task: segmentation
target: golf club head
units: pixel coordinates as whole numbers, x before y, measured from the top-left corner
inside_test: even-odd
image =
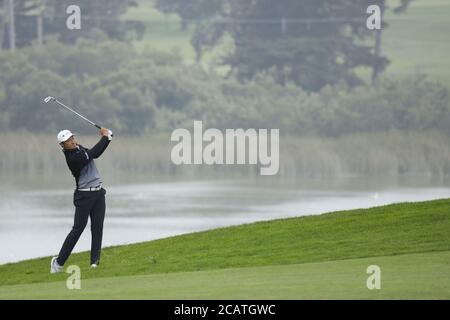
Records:
[[[45,98],[44,101],[45,103],[49,103],[50,101],[54,101],[57,99],[53,98],[55,97],[49,96]]]

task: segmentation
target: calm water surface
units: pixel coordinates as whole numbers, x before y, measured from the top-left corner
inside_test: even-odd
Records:
[[[191,232],[263,220],[317,214],[338,210],[369,207],[404,201],[419,201],[450,197],[450,183],[429,181],[422,179],[407,179],[403,181],[387,181],[382,179],[362,178],[323,180],[288,180],[259,178],[255,179],[220,179],[181,181],[174,180],[156,181],[140,177],[139,182],[121,181],[106,184],[107,194],[107,210],[104,231],[104,246],[138,242]],[[0,180],[0,263],[4,263],[43,256],[57,254],[73,222],[73,183],[69,177],[54,182],[6,179]],[[83,251],[90,249],[90,230],[88,225],[74,251]]]

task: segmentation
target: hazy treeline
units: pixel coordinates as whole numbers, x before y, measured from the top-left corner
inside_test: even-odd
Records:
[[[117,39],[123,41],[141,37],[145,30],[143,23],[136,21],[121,21],[120,17],[130,8],[138,5],[136,0],[11,0],[0,0],[0,49],[11,49],[11,44],[18,48],[44,43],[47,36],[57,36],[63,43],[74,43],[79,37],[89,37],[96,30],[102,30],[112,39]],[[64,27],[68,18],[67,7],[76,5],[82,8],[83,18],[83,27],[75,32]],[[14,13],[14,32],[10,31],[12,21],[10,13]],[[8,7],[13,4],[13,11]]]
[[[375,175],[383,177],[408,176],[423,176],[446,177],[450,171],[450,142],[447,135],[437,132],[414,133],[410,131],[372,134],[355,134],[334,138],[306,137],[302,138],[285,136],[280,138],[280,168],[278,176],[283,177],[337,177],[359,175]],[[175,166],[170,159],[171,149],[175,143],[171,143],[169,133],[148,136],[132,137],[116,137],[107,152],[99,160],[101,171],[110,176],[125,174],[131,176],[155,176],[175,174],[180,177],[212,175],[217,176],[254,176],[259,175],[259,168],[255,165],[189,165]],[[60,174],[68,175],[64,157],[54,135],[44,134],[31,135],[17,132],[18,133],[0,133],[0,148],[3,152],[0,158],[0,172],[4,175],[39,175],[49,177]],[[78,142],[89,148],[98,140],[98,136],[79,136]]]
[[[401,0],[389,3],[385,0],[323,0],[319,1],[301,0],[260,0],[246,1],[224,0],[198,0],[194,1],[178,0],[156,0],[156,8],[166,13],[175,13],[180,16],[184,26],[193,25],[194,29],[191,42],[199,60],[204,53],[215,47],[221,47],[223,38],[233,38],[233,49],[222,53],[222,63],[230,67],[232,74],[240,79],[251,79],[262,71],[270,71],[278,83],[292,82],[309,91],[316,91],[327,85],[331,85],[343,81],[352,86],[362,84],[362,80],[355,71],[359,67],[372,68],[372,81],[376,85],[379,76],[389,64],[389,58],[381,54],[382,40],[382,33],[389,25],[383,22],[383,27],[375,31],[367,27],[367,18],[365,14],[368,8],[374,5],[384,14],[392,9],[394,13],[404,12],[413,0]]]
[[[419,75],[402,80],[384,79],[378,89],[364,86],[350,88],[344,84],[326,86],[318,93],[309,93],[293,84],[279,85],[270,74],[261,74],[253,80],[242,83],[233,78],[226,79],[211,71],[206,71],[197,66],[186,66],[178,55],[149,50],[140,53],[124,43],[112,42],[99,36],[98,40],[80,39],[76,46],[69,46],[53,41],[42,47],[30,47],[19,50],[14,53],[4,52],[0,54],[0,131],[19,130],[54,133],[59,129],[67,127],[80,132],[92,129],[66,111],[43,103],[43,97],[53,94],[94,120],[123,134],[140,134],[171,131],[180,127],[192,128],[193,120],[203,120],[205,127],[224,128],[279,128],[282,135],[290,134],[301,135],[336,136],[344,134],[370,132],[385,132],[395,130],[437,130],[449,133],[450,114],[449,91],[443,85]]]

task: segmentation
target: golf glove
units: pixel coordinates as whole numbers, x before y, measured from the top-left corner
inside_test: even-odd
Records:
[[[109,134],[108,135],[108,140],[111,141],[113,136],[113,134],[111,130],[108,130]]]

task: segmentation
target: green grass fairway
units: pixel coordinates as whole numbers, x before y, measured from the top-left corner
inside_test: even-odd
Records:
[[[113,247],[103,250],[101,268],[95,273],[86,273],[85,277],[109,277],[171,272],[199,271],[228,268],[294,264],[403,254],[436,251],[450,251],[450,199],[425,202],[398,204],[373,208],[338,212],[320,215],[262,222],[184,235],[131,245]],[[65,278],[64,275],[48,275],[50,257],[0,266],[0,285],[38,282],[57,281]],[[89,258],[87,252],[72,255],[65,265],[79,265],[84,271],[88,266]]]
[[[386,29],[383,40],[383,53],[391,60],[391,64],[387,69],[387,74],[393,76],[406,77],[418,72],[427,74],[437,79],[450,86],[450,61],[447,57],[450,50],[450,1],[442,0],[414,0],[411,4],[406,13],[396,15],[391,13],[385,17],[390,26]],[[399,1],[389,1],[391,2],[396,3]]]
[[[85,290],[80,293],[64,292],[64,282],[69,274],[49,275],[50,257],[31,260],[0,266],[0,297],[11,298],[29,297],[44,298],[54,290],[61,298],[71,294],[80,294],[84,297],[158,298],[173,297],[183,298],[214,297],[220,298],[233,297],[251,298],[254,292],[260,298],[339,297],[360,297],[361,282],[366,278],[365,269],[370,264],[376,264],[382,267],[385,281],[391,278],[392,284],[383,291],[388,297],[423,298],[448,297],[450,237],[450,199],[415,203],[404,203],[372,208],[330,213],[321,215],[261,222],[184,235],[153,241],[104,249],[100,269],[90,270],[86,267],[89,260],[87,252],[72,255],[65,265],[80,265]],[[324,285],[335,281],[347,284],[341,287]],[[365,293],[367,297],[380,297],[372,293]],[[112,285],[116,290],[102,291]],[[263,290],[264,285],[271,289]]]
[[[380,257],[294,265],[241,268],[207,271],[106,278],[82,280],[80,290],[68,290],[64,281],[47,283],[6,286],[0,287],[0,299],[450,299],[450,252],[438,252],[432,253],[403,255],[390,257]],[[368,276],[366,272],[368,265],[378,265],[381,269],[381,290],[370,290],[365,286]]]

